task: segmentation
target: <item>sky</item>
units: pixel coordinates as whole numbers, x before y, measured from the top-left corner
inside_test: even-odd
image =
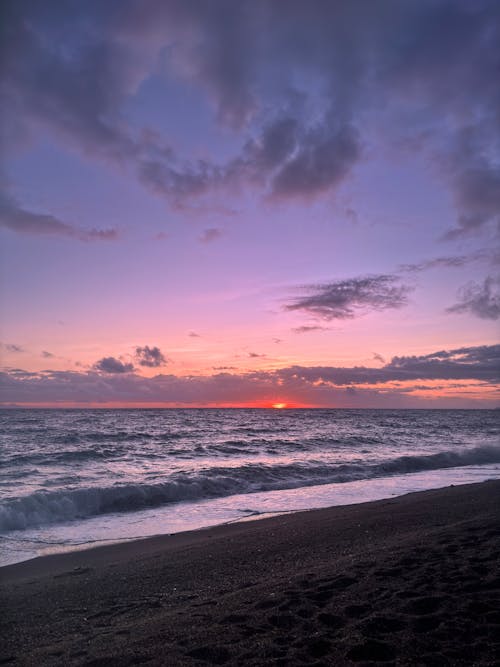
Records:
[[[500,406],[500,319],[500,4],[495,0],[154,0],[2,0],[1,38],[0,307],[1,404],[5,406],[130,407],[256,406],[386,408],[483,408]]]

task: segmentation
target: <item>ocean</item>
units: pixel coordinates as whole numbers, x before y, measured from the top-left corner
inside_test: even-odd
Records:
[[[160,534],[164,534],[292,511],[375,500],[418,490],[500,478],[500,412],[493,410],[191,409],[81,410],[6,409],[0,411],[0,565],[22,561],[36,556]]]

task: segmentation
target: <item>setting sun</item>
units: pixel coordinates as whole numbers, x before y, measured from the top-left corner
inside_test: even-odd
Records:
[[[287,404],[285,403],[275,403],[271,406],[275,409],[282,409],[287,407]]]

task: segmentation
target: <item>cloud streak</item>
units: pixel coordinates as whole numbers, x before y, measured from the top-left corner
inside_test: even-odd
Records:
[[[5,348],[8,352],[13,353],[21,353],[25,352],[24,348],[21,346],[17,344],[11,343],[2,343],[1,346]]]
[[[410,287],[401,283],[395,275],[378,275],[349,279],[323,284],[305,286],[301,288],[306,295],[297,297],[283,307],[289,311],[302,311],[326,320],[339,319],[350,319],[364,312],[401,308],[407,304]]]
[[[448,256],[435,258],[411,264],[405,264],[398,267],[399,271],[406,273],[418,273],[429,270],[439,268],[460,268],[472,262],[485,257],[487,253],[481,252],[478,252],[468,255]]]
[[[300,326],[292,328],[292,332],[298,334],[310,333],[312,332],[329,330],[327,329],[329,328],[318,325],[302,325],[304,326]]]
[[[62,221],[53,215],[34,212],[25,209],[20,206],[11,198],[0,194],[0,226],[14,232],[21,234],[41,236],[59,236],[76,239],[82,241],[113,241],[120,238],[116,229],[80,229]]]

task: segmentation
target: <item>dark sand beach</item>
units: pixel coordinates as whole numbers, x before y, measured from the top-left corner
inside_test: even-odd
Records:
[[[500,665],[500,482],[485,483],[428,491],[376,502],[293,514],[42,558],[1,568],[1,664],[42,665],[186,665],[209,664],[242,665],[341,665],[382,663],[400,665]]]

